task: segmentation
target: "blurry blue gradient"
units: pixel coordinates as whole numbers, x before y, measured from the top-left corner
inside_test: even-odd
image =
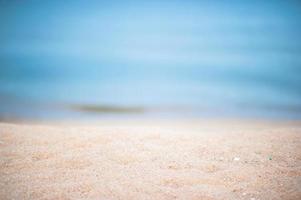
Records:
[[[201,114],[247,116],[266,116],[290,118],[301,118],[301,3],[296,1],[148,1],[20,1],[0,1],[0,116],[39,116],[46,113],[43,106],[33,106],[53,103],[58,104],[110,105],[117,106],[140,106],[148,108],[186,108],[195,114]]]

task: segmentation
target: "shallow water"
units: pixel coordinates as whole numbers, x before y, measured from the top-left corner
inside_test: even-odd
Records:
[[[88,4],[83,1],[62,2],[56,1],[46,3],[10,1],[0,3],[0,23],[2,28],[0,34],[0,102],[0,117],[60,117],[89,116],[80,114],[78,110],[68,109],[74,105],[122,107],[130,110],[138,107],[152,114],[200,116],[231,116],[297,118],[301,118],[301,43],[299,37],[301,33],[301,7],[298,1],[253,1],[248,3],[237,1],[217,2],[213,3],[208,1],[143,2],[133,1],[104,3],[95,0]],[[98,109],[100,115],[109,114],[108,109]]]

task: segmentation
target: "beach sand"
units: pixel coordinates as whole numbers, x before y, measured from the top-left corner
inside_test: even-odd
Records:
[[[109,199],[176,199],[203,200],[216,199],[301,199],[301,122],[224,120],[124,120],[112,120],[97,122],[79,123],[75,122],[55,123],[0,123],[0,199],[96,199],[100,200]]]

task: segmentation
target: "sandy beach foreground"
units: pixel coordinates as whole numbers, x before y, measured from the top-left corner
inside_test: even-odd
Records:
[[[158,121],[136,120],[109,120],[96,123],[54,123],[50,124],[24,123],[0,123],[0,200],[15,199],[151,199],[250,199],[301,199],[301,122],[263,122],[230,120],[226,121],[180,120],[162,120]]]

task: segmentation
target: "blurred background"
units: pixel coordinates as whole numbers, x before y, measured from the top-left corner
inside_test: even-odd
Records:
[[[1,0],[0,8],[0,119],[36,119],[114,116],[169,116],[192,117],[249,117],[301,119],[301,3],[297,1],[263,1],[259,0],[247,1],[158,1],[83,1],[74,0],[70,1],[41,1]]]

